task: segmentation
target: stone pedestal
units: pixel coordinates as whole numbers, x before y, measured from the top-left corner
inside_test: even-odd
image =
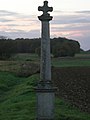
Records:
[[[56,89],[51,82],[52,81],[48,82],[50,81],[46,82],[45,80],[45,82],[41,81],[38,83],[38,85],[36,89],[37,101],[37,119],[35,120],[54,120],[54,116],[55,102],[55,93]]]
[[[54,120],[54,101],[55,97],[54,93],[54,89],[43,89],[45,88],[41,89],[38,88],[37,91],[37,120]]]

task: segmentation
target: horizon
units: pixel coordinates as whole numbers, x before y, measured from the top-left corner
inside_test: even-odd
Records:
[[[63,1],[57,0],[48,0],[48,3],[50,7],[52,6],[54,10],[54,11],[49,14],[52,16],[53,16],[53,20],[50,23],[50,36],[51,38],[58,37],[66,37],[66,38],[78,41],[80,44],[82,49],[87,50],[89,50],[90,48],[90,0],[78,0],[78,4],[77,6],[77,2],[72,0],[61,0]],[[28,1],[22,0],[24,1],[18,0],[13,1],[11,0],[0,0],[0,36],[7,36],[7,37],[12,39],[19,38],[37,38],[41,37],[41,24],[39,20],[38,21],[38,16],[42,14],[43,13],[38,11],[38,6],[42,6],[44,0],[26,0]]]

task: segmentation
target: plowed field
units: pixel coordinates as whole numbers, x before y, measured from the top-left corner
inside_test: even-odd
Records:
[[[71,67],[59,68],[53,67],[52,70],[52,77],[54,84],[54,85],[58,87],[58,91],[57,94],[58,96],[63,98],[71,103],[73,103],[71,104],[77,107],[82,111],[89,112],[90,114],[90,96],[89,98],[90,94],[90,67]]]

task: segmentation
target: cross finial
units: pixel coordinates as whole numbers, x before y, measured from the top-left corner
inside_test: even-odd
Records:
[[[42,7],[40,6],[38,7],[38,11],[42,11],[43,13],[43,15],[48,15],[48,12],[52,12],[53,10],[53,8],[52,7],[48,7],[48,1],[44,1],[44,5]]]

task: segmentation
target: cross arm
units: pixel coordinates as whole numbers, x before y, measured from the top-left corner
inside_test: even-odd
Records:
[[[38,8],[38,11],[43,11],[43,9],[40,5]]]

